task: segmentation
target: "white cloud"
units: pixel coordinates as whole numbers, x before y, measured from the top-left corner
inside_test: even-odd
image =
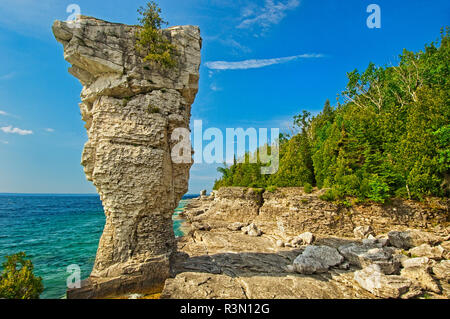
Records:
[[[51,128],[45,128],[45,131],[50,132],[48,133],[52,133],[56,131],[55,130]]]
[[[33,131],[29,130],[25,130],[18,128],[13,128],[13,126],[8,126],[4,127],[1,127],[0,130],[4,132],[4,133],[11,134],[28,135],[33,134]]]
[[[9,114],[5,112],[3,112],[5,111],[0,110],[0,115],[6,116]]]
[[[220,61],[206,62],[205,64],[209,69],[216,70],[228,70],[249,69],[260,68],[272,65],[284,63],[299,59],[312,58],[320,58],[324,56],[321,54],[303,54],[294,56],[287,57],[267,59],[254,59],[234,62]]]
[[[223,90],[214,83],[213,82],[210,86],[210,89],[213,91],[218,92],[216,91],[220,91]]]
[[[6,80],[10,79],[14,77],[16,73],[14,72],[13,72],[0,76],[0,80]]]
[[[286,17],[286,12],[292,10],[296,8],[300,5],[300,0],[288,0],[284,2],[276,2],[273,0],[266,0],[264,6],[256,9],[250,7],[242,11],[242,18],[244,18],[241,23],[236,27],[242,29],[249,28],[254,26],[258,26],[263,28],[263,30],[267,30],[270,26],[275,25],[282,21]]]

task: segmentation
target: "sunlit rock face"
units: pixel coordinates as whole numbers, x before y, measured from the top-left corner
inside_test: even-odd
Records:
[[[68,298],[102,297],[130,292],[157,290],[169,275],[169,259],[176,246],[171,216],[179,201],[188,188],[189,170],[192,163],[176,164],[171,157],[171,150],[177,141],[170,138],[174,128],[189,128],[191,106],[198,90],[201,43],[200,30],[194,26],[176,26],[162,31],[177,48],[177,65],[174,69],[168,70],[142,62],[142,56],[135,48],[136,26],[112,23],[89,17],[82,16],[75,22],[54,22],[53,29],[54,37],[64,46],[64,58],[72,65],[68,71],[83,84],[80,107],[88,138],[82,156],[82,162],[87,179],[93,182],[101,198],[106,216],[106,223],[99,245],[93,270],[88,280],[83,283],[82,288],[68,291]]]

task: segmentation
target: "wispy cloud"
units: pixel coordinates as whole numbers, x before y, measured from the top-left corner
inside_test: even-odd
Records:
[[[210,86],[210,89],[213,91],[218,92],[216,91],[220,91],[223,90],[214,83],[213,82]]]
[[[7,141],[0,140],[0,143],[3,144],[9,144],[9,142]]]
[[[33,134],[33,131],[29,130],[26,130],[14,127],[10,125],[10,126],[1,127],[0,130],[4,132],[4,133],[11,134],[28,135]]]
[[[286,17],[286,12],[292,10],[296,8],[300,5],[300,0],[291,0],[275,2],[274,0],[266,0],[264,6],[255,8],[253,7],[249,7],[242,11],[242,15],[241,16],[243,20],[240,23],[237,28],[243,29],[252,27],[256,26],[260,27],[265,31],[271,26],[279,23]]]
[[[9,114],[4,111],[0,110],[0,115],[5,116],[6,116],[8,115]]]
[[[51,133],[55,132],[55,130],[51,128],[45,128],[44,130],[47,132]]]
[[[4,75],[0,75],[0,80],[6,80],[10,79],[14,77],[16,73],[14,72],[12,72]]]
[[[287,57],[276,58],[268,59],[253,59],[241,61],[232,62],[224,61],[220,61],[206,62],[205,66],[213,70],[234,70],[251,69],[260,68],[272,65],[285,63],[299,59],[316,58],[320,58],[324,56],[321,54],[303,54]]]

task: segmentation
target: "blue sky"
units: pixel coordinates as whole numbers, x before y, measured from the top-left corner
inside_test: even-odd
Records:
[[[224,0],[159,0],[163,15],[172,25],[191,24],[200,26],[203,40],[200,89],[192,109],[192,121],[202,119],[204,128],[217,127],[223,130],[228,127],[279,127],[287,130],[293,116],[305,108],[313,113],[320,111],[327,97],[334,103],[336,95],[346,86],[346,72],[365,68],[370,61],[380,65],[395,64],[402,49],[417,50],[439,37],[440,28],[450,24],[450,2],[446,0],[421,1],[415,0],[262,0],[258,1]],[[69,15],[66,11],[68,4],[76,3],[81,9],[81,13],[116,22],[136,24],[136,10],[145,0],[69,0],[0,0],[0,127],[0,192],[43,193],[92,193],[96,190],[85,178],[80,162],[82,148],[87,138],[78,107],[81,84],[67,72],[68,63],[63,60],[62,46],[55,41],[50,31],[54,19],[66,20]],[[197,193],[204,188],[210,190],[217,175],[216,164],[195,164],[191,170],[189,193]],[[373,2],[381,7],[381,29],[369,29],[366,24],[367,16],[366,8]]]

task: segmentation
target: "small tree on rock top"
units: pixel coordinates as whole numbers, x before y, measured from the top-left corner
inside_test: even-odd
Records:
[[[176,53],[176,47],[162,34],[161,27],[168,24],[161,16],[161,10],[157,4],[153,1],[149,1],[145,7],[141,7],[137,10],[140,16],[138,20],[140,24],[140,29],[137,34],[136,49],[140,52],[146,54],[144,61],[152,62],[166,68],[172,68],[176,66],[176,61],[174,57]]]

